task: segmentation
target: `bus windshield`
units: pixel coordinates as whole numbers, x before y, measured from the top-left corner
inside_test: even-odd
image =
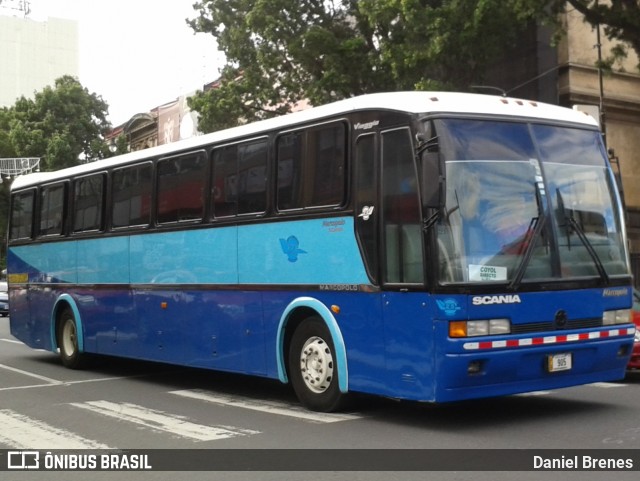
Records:
[[[505,283],[515,288],[522,282],[564,280],[588,277],[600,277],[605,284],[612,275],[628,275],[629,271],[620,211],[616,208],[616,194],[613,179],[609,172],[599,132],[593,130],[534,124],[480,120],[449,119],[436,121],[439,150],[446,164],[446,206],[437,226],[439,278],[441,284],[470,283]]]

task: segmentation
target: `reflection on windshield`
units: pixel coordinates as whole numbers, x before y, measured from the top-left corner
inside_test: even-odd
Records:
[[[594,276],[606,279],[612,275],[628,273],[620,219],[615,205],[613,187],[608,174],[597,132],[546,126],[531,126],[515,123],[461,120],[439,121],[440,150],[446,161],[447,194],[445,211],[437,226],[440,281],[444,283],[467,283],[496,282],[516,284],[533,280]]]

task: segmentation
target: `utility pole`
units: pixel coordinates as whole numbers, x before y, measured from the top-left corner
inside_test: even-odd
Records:
[[[598,80],[599,78],[599,119],[602,136],[605,147],[607,146],[606,125],[605,119],[604,100],[603,71],[602,64],[602,47],[601,40],[600,23],[596,23],[596,38],[597,42],[595,46],[597,50]],[[598,4],[598,0],[596,0],[595,5],[597,8]]]

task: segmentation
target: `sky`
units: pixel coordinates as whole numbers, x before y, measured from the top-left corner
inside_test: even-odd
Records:
[[[122,124],[137,113],[147,112],[155,107],[172,101],[181,95],[201,89],[204,84],[217,79],[224,62],[224,55],[217,50],[215,39],[209,34],[195,34],[184,19],[197,17],[197,13],[192,6],[197,0],[30,0],[31,8],[30,19],[41,20],[52,17],[78,20],[79,44],[79,81],[91,92],[101,96],[109,105],[109,121],[115,126]]]

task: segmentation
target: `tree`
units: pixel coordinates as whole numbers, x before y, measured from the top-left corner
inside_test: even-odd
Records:
[[[111,154],[104,140],[104,134],[112,127],[106,119],[108,106],[97,94],[91,93],[80,84],[78,80],[70,76],[64,76],[54,81],[56,85],[46,87],[41,91],[36,93],[33,100],[22,97],[18,99],[14,106],[5,112],[5,124],[8,124],[8,143],[13,156],[26,157],[42,157],[40,168],[44,170],[55,170],[107,157]],[[3,144],[3,138],[0,134],[0,148]]]
[[[40,168],[44,170],[54,170],[107,157],[111,155],[103,136],[111,127],[106,118],[108,106],[97,94],[88,92],[74,77],[64,76],[55,81],[54,87],[49,86],[36,93],[33,100],[21,96],[11,108],[0,108],[0,157],[41,157]],[[0,186],[0,237],[5,238],[8,215],[9,191],[9,182],[2,182]],[[4,266],[4,253],[0,253],[0,267]]]
[[[199,128],[205,132],[287,112],[294,102],[306,99],[315,105],[359,94],[379,91],[425,89],[469,89],[471,83],[481,82],[487,68],[517,42],[518,36],[531,20],[531,16],[523,15],[519,0],[203,0],[194,5],[200,15],[188,23],[197,32],[207,32],[215,37],[227,60],[218,85],[189,99],[189,106],[201,114]]]

